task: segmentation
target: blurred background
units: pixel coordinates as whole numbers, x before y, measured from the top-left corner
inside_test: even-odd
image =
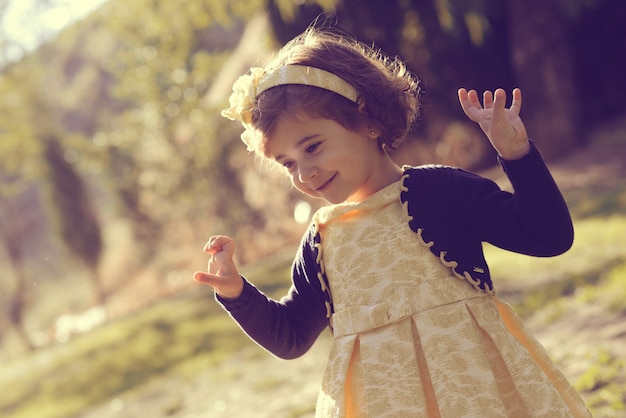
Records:
[[[614,417],[626,415],[626,138],[626,2],[617,0],[369,0],[0,0],[0,389],[0,415],[14,417],[311,416],[330,338],[325,334],[311,353],[294,362],[278,361],[252,344],[213,301],[211,290],[192,284],[191,274],[207,265],[202,249],[210,234],[229,234],[238,240],[238,260],[251,280],[273,296],[281,296],[289,286],[289,264],[310,216],[320,204],[294,192],[283,175],[247,153],[239,138],[241,127],[219,115],[236,79],[312,23],[337,28],[404,60],[421,79],[424,93],[421,119],[405,145],[392,155],[399,164],[446,163],[481,172],[508,187],[495,164],[495,156],[476,126],[467,121],[456,100],[457,88],[523,90],[522,118],[553,171],[571,207],[577,230],[576,246],[567,254],[552,260],[531,260],[486,248],[498,290],[513,303],[597,416]]]

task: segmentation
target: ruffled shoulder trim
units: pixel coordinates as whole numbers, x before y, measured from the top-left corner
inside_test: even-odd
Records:
[[[442,264],[450,269],[454,276],[462,280],[466,280],[477,290],[486,292],[491,295],[495,295],[495,291],[491,284],[474,277],[467,271],[459,271],[459,263],[454,260],[450,260],[446,259],[447,251],[439,248],[434,241],[425,239],[424,234],[424,228],[418,225],[411,213],[415,213],[409,206],[409,180],[410,176],[409,171],[414,167],[406,166],[402,166],[404,173],[402,180],[400,198],[405,216],[410,228],[416,233],[419,243],[430,250],[436,256],[437,256]],[[436,166],[430,166],[427,168],[433,168]]]
[[[329,282],[326,273],[323,258],[323,252],[318,222],[314,221],[311,225],[311,228],[310,232],[312,236],[312,250],[314,254],[317,267],[317,277],[324,300],[326,311],[326,318],[331,319],[334,312],[334,307],[330,290]]]

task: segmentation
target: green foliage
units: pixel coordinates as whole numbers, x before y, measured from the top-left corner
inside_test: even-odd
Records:
[[[5,366],[0,377],[0,387],[6,388],[0,393],[0,415],[8,414],[15,418],[29,418],[33,416],[51,418],[71,416],[93,405],[103,402],[164,375],[184,377],[195,375],[198,371],[215,365],[249,343],[248,339],[214,301],[211,291],[194,288],[192,292],[164,299],[140,312],[113,322],[69,342],[19,359]],[[287,275],[291,259],[284,256],[260,264],[243,272],[257,278],[261,289],[267,292],[285,292],[289,284]]]
[[[243,200],[240,169],[231,165],[234,156],[246,153],[235,139],[239,134],[205,99],[208,90],[238,41],[245,21],[263,8],[261,0],[243,0],[232,2],[207,0],[193,1],[180,0],[164,2],[111,0],[95,13],[60,35],[59,39],[5,70],[0,79],[0,161],[1,191],[18,194],[25,184],[50,182],[45,154],[46,137],[58,134],[61,147],[73,153],[77,175],[102,188],[109,197],[117,197],[115,202],[106,201],[104,218],[115,212],[134,221],[136,239],[148,250],[144,256],[158,251],[166,230],[185,220],[203,217],[212,219],[213,227],[239,224],[243,218],[254,221],[258,217]],[[57,212],[70,218],[59,223],[71,223],[70,213],[62,205]],[[56,199],[49,207],[64,202]],[[69,245],[74,251],[81,246]],[[201,228],[208,229],[203,219]]]
[[[626,386],[626,359],[617,357],[609,351],[602,349],[598,349],[589,353],[591,367],[584,371],[578,379],[573,384],[576,390],[589,393],[587,400],[588,407],[594,412],[594,416],[611,417],[622,417],[626,409],[626,393],[624,389]]]
[[[542,289],[553,286],[554,295],[563,294],[571,294],[573,289],[578,285],[587,283],[594,284],[601,280],[605,272],[613,266],[619,265],[626,253],[626,242],[622,239],[626,231],[626,219],[623,215],[614,215],[607,217],[598,217],[579,219],[574,222],[575,236],[574,243],[571,249],[560,257],[546,258],[525,257],[486,245],[485,253],[497,290],[500,282],[517,293],[529,294],[540,293],[544,291],[534,287],[539,285]],[[570,283],[560,283],[567,279]],[[540,299],[545,297],[537,295]]]
[[[161,302],[142,312],[122,320],[108,324],[87,336],[80,337],[62,346],[51,348],[46,361],[32,363],[27,359],[4,368],[0,383],[4,389],[0,395],[0,414],[15,417],[64,417],[71,416],[83,410],[89,405],[97,404],[149,381],[165,373],[191,373],[197,371],[197,367],[208,367],[220,361],[243,342],[245,337],[225,316],[217,315],[219,308],[209,300],[210,296],[202,292],[198,294],[181,296]]]
[[[37,81],[41,79],[41,70],[32,64],[30,67],[20,71],[14,67],[4,71],[0,76],[0,127],[0,176],[23,181],[27,181],[42,175],[39,163],[42,156],[42,145],[37,141],[38,133],[50,123],[46,117],[47,113],[38,90],[39,85]],[[10,192],[3,187],[7,183],[1,182],[0,192],[5,193]]]
[[[623,211],[626,207],[626,180],[617,178],[612,184],[606,184],[596,189],[592,195],[586,190],[574,191],[568,195],[568,203],[572,209],[573,214],[578,217],[592,217],[605,216]]]
[[[589,285],[580,287],[577,291],[576,297],[582,302],[595,304],[606,307],[609,312],[621,313],[626,315],[626,278],[626,260],[613,267],[607,266],[604,270],[600,282],[596,285]]]
[[[105,63],[105,68],[115,81],[110,90],[113,98],[125,104],[125,110],[114,117],[114,123],[102,127],[97,136],[99,145],[106,153],[111,168],[107,171],[112,186],[122,198],[123,209],[137,224],[137,238],[155,251],[162,237],[163,225],[202,213],[225,212],[250,217],[250,209],[243,203],[239,171],[229,165],[234,154],[244,153],[243,147],[233,147],[234,134],[216,110],[207,105],[205,96],[241,34],[242,22],[260,9],[261,3],[256,1],[220,2],[204,0],[200,1],[154,2],[143,1],[133,2],[113,1],[103,9],[100,18],[105,30],[112,32],[117,44],[116,53]],[[239,221],[218,213],[213,218],[214,223]]]

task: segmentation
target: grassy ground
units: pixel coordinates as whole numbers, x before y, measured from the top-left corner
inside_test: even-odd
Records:
[[[135,314],[116,320],[63,344],[44,349],[2,365],[0,376],[0,416],[19,418],[77,417],[92,418],[113,416],[132,417],[281,416],[294,417],[311,415],[317,389],[329,345],[329,336],[325,335],[312,351],[297,361],[287,362],[276,359],[254,346],[212,300],[212,294],[205,288],[194,287],[172,297],[161,300]],[[575,217],[576,241],[571,251],[557,258],[539,259],[514,255],[489,247],[486,251],[501,296],[514,305],[585,400],[596,417],[626,416],[626,238],[626,181],[618,178],[601,189],[573,188],[565,192]],[[269,294],[279,295],[285,291],[290,255],[250,267],[246,273]]]

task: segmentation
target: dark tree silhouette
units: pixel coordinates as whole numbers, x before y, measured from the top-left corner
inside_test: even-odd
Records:
[[[585,138],[580,132],[580,97],[575,89],[575,84],[570,47],[567,36],[567,26],[563,10],[559,2],[548,2],[540,0],[514,0],[509,3],[511,51],[515,76],[524,93],[524,101],[531,104],[525,107],[523,117],[528,130],[541,146],[542,153],[548,158],[561,155],[582,144]]]
[[[506,2],[495,0],[438,2],[434,0],[391,1],[361,0],[342,0],[337,3],[336,10],[321,18],[315,14],[322,10],[313,3],[305,2],[293,21],[285,21],[277,10],[276,0],[268,0],[271,22],[279,42],[284,43],[303,30],[317,17],[318,23],[332,24],[351,33],[359,40],[376,45],[391,55],[400,55],[423,81],[425,114],[420,127],[422,135],[437,140],[437,128],[454,119],[465,120],[456,102],[456,89],[462,86],[478,90],[521,87],[524,93],[523,117],[529,130],[547,158],[556,157],[585,144],[586,128],[626,111],[626,105],[615,86],[623,84],[623,75],[626,70],[626,34],[621,24],[626,16],[626,3],[604,0],[594,2],[570,1],[513,0]]]
[[[19,210],[13,201],[0,195],[0,242],[4,244],[9,263],[3,274],[14,276],[14,282],[6,308],[3,309],[5,317],[13,328],[27,350],[33,350],[35,346],[30,337],[25,325],[24,317],[28,307],[29,298],[28,291],[28,275],[25,268],[24,245],[24,238],[28,233],[28,221]]]
[[[64,157],[64,151],[56,137],[48,137],[46,141],[45,158],[48,165],[49,174],[48,183],[52,205],[52,213],[54,213],[61,237],[72,253],[80,259],[92,274],[92,280],[99,304],[104,304],[107,298],[107,294],[97,270],[102,249],[102,241],[100,227],[96,213],[93,208],[86,185],[83,180]]]

